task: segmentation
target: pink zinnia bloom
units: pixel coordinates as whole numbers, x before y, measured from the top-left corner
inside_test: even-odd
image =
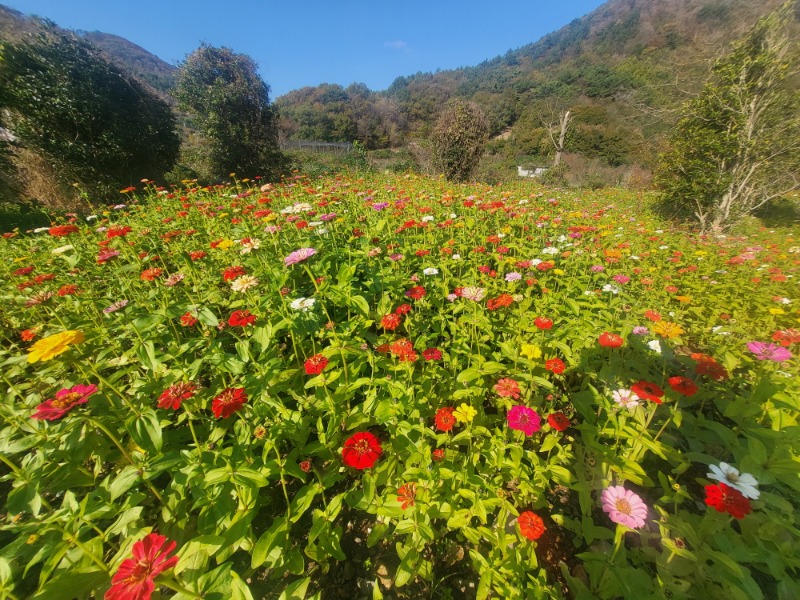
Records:
[[[176,547],[176,541],[170,541],[165,545],[167,538],[151,532],[144,538],[133,545],[132,552],[132,557],[123,561],[112,579],[112,587],[105,593],[104,600],[148,600],[155,588],[154,579],[162,572],[175,566],[178,561],[178,556],[167,557]]]
[[[460,297],[477,302],[480,302],[486,295],[487,291],[483,288],[472,286],[468,286],[461,289]]]
[[[616,282],[623,285],[628,283],[630,281],[630,277],[623,275],[619,274],[612,277],[612,279]]]
[[[603,491],[601,495],[601,499],[603,511],[609,513],[609,518],[614,522],[628,527],[634,529],[643,527],[648,513],[647,506],[639,496],[633,492],[621,486],[610,486]]]
[[[776,362],[783,362],[791,359],[792,355],[790,351],[784,347],[775,344],[763,342],[749,342],[747,345],[748,350],[754,354],[758,360],[770,360]]]
[[[316,254],[316,250],[312,248],[302,248],[293,252],[288,256],[284,258],[285,266],[290,266],[301,262],[307,259]]]
[[[69,389],[65,388],[58,391],[53,399],[47,400],[38,405],[36,411],[31,417],[35,419],[52,421],[60,419],[68,412],[78,405],[86,403],[91,395],[97,391],[98,387],[93,384],[88,385],[77,385]]]
[[[541,429],[541,417],[531,408],[520,405],[514,405],[508,412],[507,416],[508,426],[512,429],[522,431],[527,436],[532,435]]]

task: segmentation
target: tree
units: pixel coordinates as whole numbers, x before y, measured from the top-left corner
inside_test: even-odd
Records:
[[[244,177],[263,176],[276,178],[282,166],[282,157],[278,149],[277,118],[269,100],[269,87],[257,73],[257,65],[250,56],[235,53],[227,47],[218,48],[204,44],[185,59],[179,70],[175,93],[181,109],[189,111],[203,137],[201,174],[210,178],[222,178],[233,172]]]
[[[169,106],[150,89],[108,62],[87,42],[46,22],[42,22],[40,32],[29,41],[3,44],[3,61],[0,65],[0,106],[6,110],[7,124],[25,150],[34,153],[53,167],[59,184],[68,189],[75,182],[93,195],[114,192],[145,177],[158,179],[173,166],[178,154],[179,140],[175,130],[175,119]]]
[[[482,111],[476,104],[462,101],[454,101],[448,105],[441,114],[436,123],[431,137],[434,166],[450,180],[457,181],[465,181],[471,176],[477,166],[488,138],[488,123]]]
[[[759,21],[733,48],[732,53],[715,62],[711,77],[697,97],[687,103],[673,135],[669,149],[661,156],[656,181],[668,205],[690,210],[703,230],[723,230],[772,199],[778,198],[800,187],[800,97],[797,90],[787,85],[797,67],[797,47],[790,33],[794,0],[792,0]]]
[[[560,111],[557,118],[555,116],[555,111],[552,106],[548,116],[540,114],[540,120],[548,135],[555,150],[555,154],[553,168],[558,168],[560,164],[564,149],[567,134],[572,121],[571,110],[564,110]],[[555,131],[559,132],[556,138]]]

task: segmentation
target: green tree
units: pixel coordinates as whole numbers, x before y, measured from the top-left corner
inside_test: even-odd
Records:
[[[489,127],[483,112],[476,104],[462,101],[453,101],[445,108],[437,120],[431,137],[434,166],[450,180],[457,181],[468,180],[478,165],[488,138]]]
[[[169,106],[150,89],[106,61],[94,47],[72,34],[60,30],[50,23],[42,22],[41,32],[29,42],[3,44],[3,60],[0,64],[0,106],[6,110],[7,124],[23,147],[38,154],[53,166],[62,188],[76,183],[89,192],[99,194],[111,192],[146,177],[158,179],[173,166],[178,154],[179,140],[175,131],[175,119]]]
[[[670,147],[661,157],[656,179],[668,206],[690,211],[703,230],[723,230],[764,204],[800,187],[800,100],[797,89],[787,85],[797,66],[797,46],[790,33],[793,0],[759,21],[733,48],[732,52],[714,64],[711,77],[699,95],[688,103],[671,139]]]
[[[230,48],[218,48],[205,44],[187,57],[179,69],[175,93],[181,109],[189,111],[193,116],[195,125],[203,136],[202,163],[196,170],[208,178],[222,178],[233,172],[245,177],[262,176],[277,178],[284,161],[278,149],[276,113],[270,103],[268,86],[257,73],[257,65],[248,55],[234,53]]]

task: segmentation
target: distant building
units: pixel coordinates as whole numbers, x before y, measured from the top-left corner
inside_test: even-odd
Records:
[[[518,176],[522,177],[533,178],[537,178],[539,177],[548,170],[548,167],[536,167],[532,170],[526,169],[521,166],[517,166]]]

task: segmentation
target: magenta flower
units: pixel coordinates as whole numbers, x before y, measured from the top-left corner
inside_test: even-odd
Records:
[[[534,410],[528,407],[520,405],[514,405],[508,412],[507,416],[508,426],[512,429],[522,431],[527,436],[532,435],[541,429],[541,418]]]
[[[791,352],[784,347],[770,343],[753,341],[747,344],[748,350],[755,355],[758,360],[770,360],[776,362],[782,362],[790,360],[792,356]]]
[[[622,285],[626,284],[630,281],[630,277],[623,275],[619,274],[612,277],[612,279],[616,282]]]
[[[290,266],[301,262],[306,260],[316,254],[316,250],[312,248],[302,248],[293,252],[288,256],[284,258],[285,266]]]
[[[53,399],[46,400],[37,406],[36,411],[32,416],[32,419],[53,421],[60,419],[68,412],[78,405],[86,403],[91,395],[93,395],[98,389],[97,385],[92,384],[88,385],[77,385],[71,388],[65,388],[58,391]]]
[[[628,527],[634,529],[643,527],[648,513],[647,506],[639,496],[633,492],[621,486],[610,486],[603,491],[601,495],[601,499],[603,511],[609,513],[609,518],[614,522]]]

